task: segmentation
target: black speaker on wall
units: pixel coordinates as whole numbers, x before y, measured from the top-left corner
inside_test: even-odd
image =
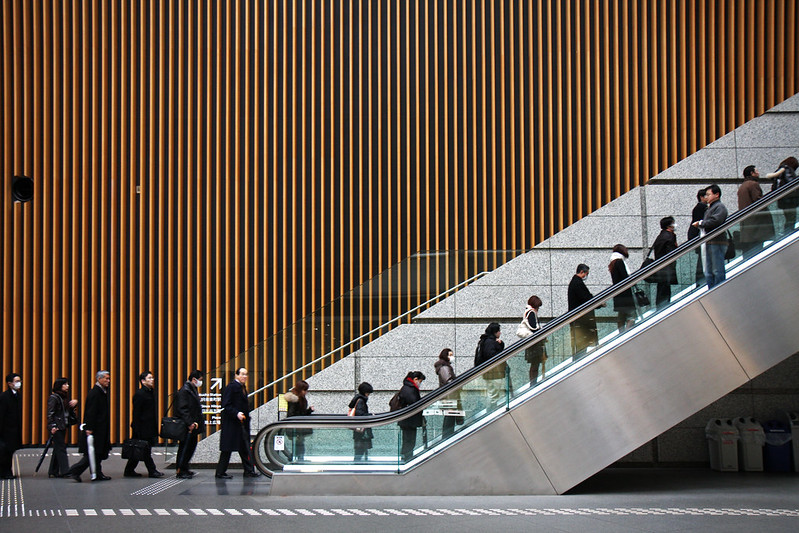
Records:
[[[24,176],[15,176],[12,182],[12,197],[14,201],[22,203],[27,202],[33,199],[34,191],[34,184],[31,178]]]

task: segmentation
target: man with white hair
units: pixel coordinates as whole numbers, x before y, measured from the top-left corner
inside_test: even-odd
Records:
[[[91,481],[104,481],[112,479],[102,473],[101,462],[108,458],[111,447],[110,440],[110,408],[108,390],[111,380],[109,371],[101,370],[96,373],[96,384],[89,392],[86,399],[83,423],[79,443],[79,450],[84,454],[82,459],[69,470],[68,476],[77,482],[81,481],[81,475],[87,468],[91,469]]]

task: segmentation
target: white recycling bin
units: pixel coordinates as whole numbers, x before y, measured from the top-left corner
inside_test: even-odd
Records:
[[[763,471],[763,448],[765,444],[765,433],[761,424],[755,419],[751,417],[740,417],[733,420],[734,424],[739,433],[739,444],[738,448],[739,456],[739,465],[743,471]]]
[[[708,442],[711,469],[718,471],[738,471],[738,447],[739,433],[731,419],[711,419],[706,426],[705,431]]]

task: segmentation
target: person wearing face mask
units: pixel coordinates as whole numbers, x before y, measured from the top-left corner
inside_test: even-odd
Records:
[[[85,409],[79,445],[79,451],[83,453],[82,459],[69,470],[68,476],[77,482],[81,481],[81,474],[90,467],[92,481],[104,481],[112,479],[102,473],[102,461],[108,458],[111,447],[110,436],[110,407],[108,391],[111,379],[109,371],[101,370],[96,373],[96,384],[88,393],[85,402]]]
[[[187,428],[186,436],[179,441],[176,476],[181,479],[188,479],[194,476],[195,472],[189,470],[189,465],[195,451],[199,436],[204,430],[205,422],[202,412],[202,407],[198,389],[202,387],[203,371],[195,370],[190,373],[181,389],[177,392],[175,413],[182,419]]]
[[[673,216],[668,216],[661,219],[660,223],[661,231],[653,243],[654,256],[656,260],[665,256],[677,248],[677,241],[675,231],[675,220]],[[658,273],[657,280],[658,278],[656,293],[656,305],[659,307],[666,304],[670,301],[671,293],[671,285],[676,285],[678,282],[675,262],[662,268]]]
[[[16,479],[12,471],[13,453],[22,446],[22,416],[21,377],[16,373],[11,373],[6,376],[7,390],[0,394],[0,479]]]
[[[570,329],[572,344],[572,348],[575,355],[587,349],[598,344],[598,337],[597,324],[593,309],[578,319],[572,322]],[[586,286],[585,281],[589,273],[589,267],[582,263],[577,266],[576,272],[569,284],[567,293],[568,305],[568,312],[576,309],[592,299],[593,296]]]
[[[435,362],[434,367],[439,380],[439,387],[443,386],[451,381],[455,378],[455,373],[452,364],[454,360],[454,355],[452,350],[448,348],[444,348],[440,353],[437,361]],[[446,438],[454,433],[454,429],[456,424],[456,416],[444,415],[442,425],[442,437]],[[447,399],[457,399],[452,393]]]
[[[546,350],[546,339],[542,339],[532,346],[525,350],[525,360],[530,364],[529,371],[530,384],[535,384],[538,378],[539,368],[548,358]],[[526,308],[523,317],[524,323],[531,332],[537,332],[541,327],[538,317],[538,312],[543,303],[537,295],[533,295],[528,300]]]

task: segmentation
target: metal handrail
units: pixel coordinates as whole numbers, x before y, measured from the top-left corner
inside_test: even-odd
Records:
[[[488,271],[483,271],[452,287],[431,298],[415,307],[364,334],[304,365],[248,394],[248,398],[294,375],[353,344],[358,342],[378,331],[426,306],[436,300],[473,282],[489,273]]]

